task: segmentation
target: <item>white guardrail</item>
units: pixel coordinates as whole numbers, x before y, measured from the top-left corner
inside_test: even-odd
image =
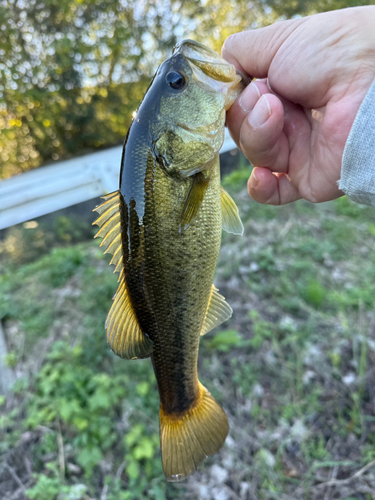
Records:
[[[65,161],[58,162],[53,165],[39,168],[0,182],[0,230],[35,218],[91,199],[113,191],[118,188],[122,146],[118,146]],[[237,147],[226,129],[225,141],[219,153],[227,152]]]

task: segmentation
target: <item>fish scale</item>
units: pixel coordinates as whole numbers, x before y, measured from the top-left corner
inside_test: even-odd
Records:
[[[198,347],[200,335],[209,297],[220,247],[221,232],[220,175],[218,158],[210,172],[210,183],[197,217],[186,232],[180,234],[176,231],[179,221],[179,214],[175,209],[175,203],[181,206],[190,188],[191,180],[184,185],[174,203],[169,205],[170,210],[158,222],[158,243],[149,245],[146,250],[146,273],[151,269],[162,269],[163,277],[150,274],[150,279],[146,281],[146,287],[152,290],[155,306],[156,325],[164,325],[159,334],[155,336],[153,327],[147,332],[154,343],[153,352],[155,371],[164,410],[170,413],[174,411],[185,411],[189,406],[191,401],[196,399],[198,390],[197,367]],[[158,169],[151,204],[165,203],[165,193],[171,192],[175,181],[164,174],[162,169]],[[165,291],[161,295],[158,285],[162,280],[165,284]],[[199,271],[203,265],[205,271],[203,275]]]
[[[200,337],[229,318],[233,311],[213,285],[213,280],[220,247],[222,229],[237,234],[242,234],[243,228],[236,205],[220,184],[219,150],[224,139],[225,112],[242,90],[241,78],[232,66],[210,49],[194,41],[186,40],[176,46],[173,56],[160,66],[139,108],[128,132],[122,159],[119,190],[104,197],[105,201],[95,209],[101,216],[94,222],[101,227],[97,235],[103,237],[102,246],[113,255],[112,261],[119,273],[119,285],[106,321],[107,341],[114,352],[125,360],[151,357],[160,396],[160,434],[163,468],[167,481],[180,481],[193,473],[206,456],[216,454],[224,443],[229,427],[225,412],[198,379],[197,363]]]

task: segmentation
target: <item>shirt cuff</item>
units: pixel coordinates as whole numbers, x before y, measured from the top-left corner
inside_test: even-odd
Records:
[[[375,206],[375,80],[374,80],[356,116],[345,146],[342,161],[341,178],[339,181],[339,189],[349,196],[353,201],[366,205]]]

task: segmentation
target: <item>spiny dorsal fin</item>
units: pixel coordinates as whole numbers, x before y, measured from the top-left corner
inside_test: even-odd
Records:
[[[105,246],[106,249],[104,253],[111,253],[113,256],[110,264],[115,264],[115,272],[119,272],[119,286],[113,299],[113,303],[107,317],[105,325],[107,332],[107,341],[112,349],[118,356],[128,359],[146,358],[151,354],[153,347],[153,343],[142,331],[139,325],[136,317],[126,288],[122,249],[121,230],[121,207],[120,192],[116,191],[103,197],[105,201],[93,210],[100,214],[93,224],[97,224],[100,228],[95,237],[102,237],[103,239],[100,246]]]
[[[113,256],[109,264],[114,264],[115,268],[114,272],[120,272],[123,268],[123,257],[122,252],[121,229],[120,194],[119,190],[102,197],[105,201],[93,210],[97,212],[101,215],[92,223],[99,226],[100,228],[95,237],[102,237],[103,239],[100,246],[105,246],[106,249],[104,253],[111,253]]]
[[[194,220],[197,215],[200,206],[202,202],[208,186],[209,178],[204,177],[203,173],[197,173],[194,178],[190,189],[183,208],[180,220],[179,231],[181,233],[189,227]]]
[[[238,209],[235,203],[231,197],[225,189],[221,186],[221,196],[222,218],[222,228],[227,232],[239,235],[243,234],[244,229],[239,213]]]
[[[218,293],[218,289],[212,284],[211,293],[206,314],[201,332],[201,335],[203,335],[210,331],[217,326],[218,326],[231,317],[233,312],[231,306],[227,303],[222,295]]]
[[[127,290],[123,270],[120,275],[120,282],[113,300],[114,300],[106,320],[105,326],[107,331],[107,341],[114,352],[119,356],[126,359],[136,359],[149,357],[153,349],[153,342],[144,334],[139,325],[134,311],[130,301],[129,295]]]

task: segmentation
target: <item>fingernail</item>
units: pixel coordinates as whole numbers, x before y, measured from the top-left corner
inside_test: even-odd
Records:
[[[257,86],[253,81],[245,89],[242,93],[240,97],[239,104],[243,111],[247,113],[251,111],[261,96],[260,92]]]
[[[254,168],[250,177],[251,188],[252,187],[257,187],[259,180],[256,176],[255,170]]]
[[[256,104],[252,112],[249,114],[248,119],[249,122],[252,127],[256,128],[264,124],[271,115],[271,108],[267,98],[264,94]]]

